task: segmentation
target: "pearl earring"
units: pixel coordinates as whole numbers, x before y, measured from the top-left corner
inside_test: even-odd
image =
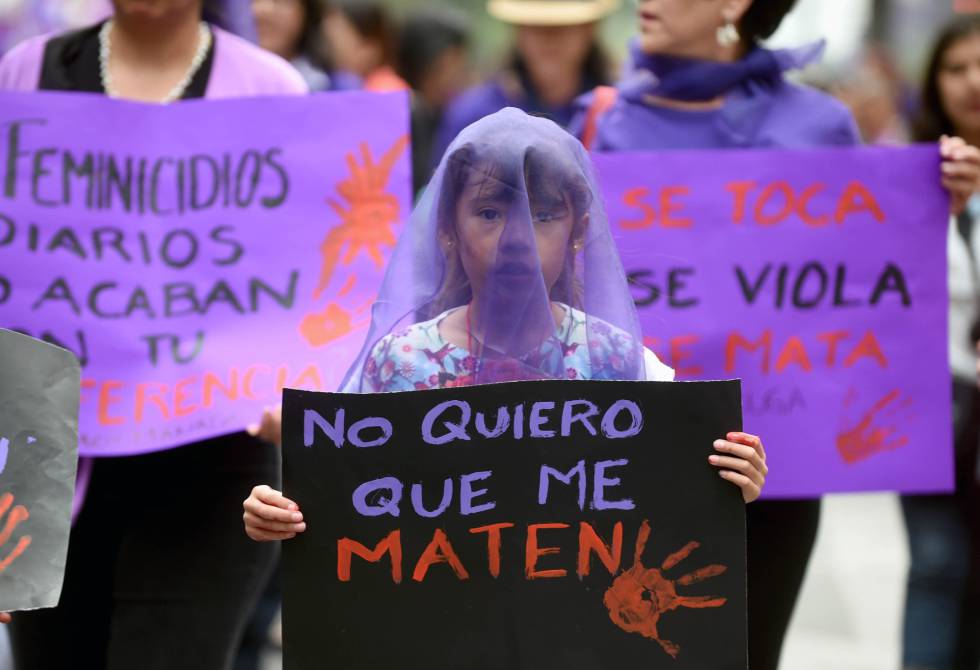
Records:
[[[739,42],[741,38],[735,25],[731,20],[726,20],[725,24],[717,29],[716,36],[719,45],[723,47],[729,47],[733,46]]]

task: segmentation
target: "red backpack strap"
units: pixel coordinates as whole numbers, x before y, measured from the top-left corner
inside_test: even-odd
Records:
[[[609,86],[600,86],[593,91],[593,98],[587,112],[581,139],[583,144],[587,150],[592,150],[598,131],[598,123],[600,119],[616,102],[618,95],[617,88]]]

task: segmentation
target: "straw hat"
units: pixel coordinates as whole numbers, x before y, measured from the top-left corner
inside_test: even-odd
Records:
[[[554,26],[575,25],[596,22],[619,8],[621,0],[489,0],[488,12],[497,19],[510,24],[540,26]]]

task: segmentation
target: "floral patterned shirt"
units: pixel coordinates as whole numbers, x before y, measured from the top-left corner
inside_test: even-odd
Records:
[[[359,391],[363,393],[420,390],[466,386],[474,384],[479,360],[468,351],[445,340],[439,330],[439,323],[454,310],[450,310],[430,320],[414,324],[400,331],[387,335],[376,344],[365,363]],[[565,315],[556,334],[561,346],[562,363],[568,379],[600,380],[621,378],[634,345],[628,333],[597,319],[590,320],[591,351],[586,335],[586,315],[581,311],[562,305]],[[651,351],[644,350],[644,361],[647,380],[668,381],[673,379],[673,370],[661,363]],[[543,356],[560,354],[543,350],[537,353]]]

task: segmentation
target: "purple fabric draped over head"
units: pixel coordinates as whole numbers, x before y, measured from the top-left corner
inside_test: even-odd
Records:
[[[465,128],[450,146],[399,239],[374,308],[368,336],[342,387],[347,391],[361,390],[362,375],[381,345],[423,322],[429,322],[458,349],[464,346],[474,363],[467,384],[550,378],[645,379],[644,356],[637,315],[610,231],[590,160],[580,142],[551,121],[508,107]],[[447,324],[466,324],[453,337]]]

